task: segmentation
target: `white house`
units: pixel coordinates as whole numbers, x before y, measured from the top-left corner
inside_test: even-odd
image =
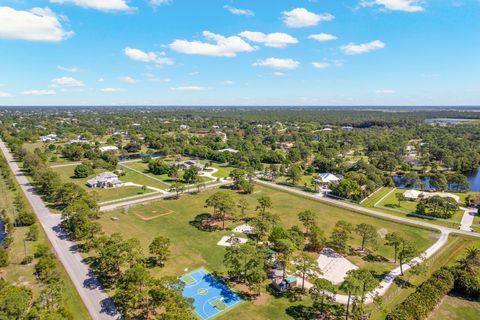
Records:
[[[65,145],[76,144],[92,144],[92,142],[90,142],[90,141],[77,138],[78,139],[73,139],[68,141],[68,142],[65,143]]]
[[[325,184],[329,183],[338,182],[342,179],[342,177],[331,173],[320,173],[315,181],[319,183]]]
[[[404,196],[407,200],[411,201],[415,201],[419,198],[428,198],[432,197],[437,196],[444,198],[451,198],[455,200],[458,204],[460,201],[460,197],[456,195],[450,193],[442,192],[426,192],[415,190],[408,190],[404,192]]]
[[[53,142],[57,141],[58,136],[55,134],[47,134],[49,135],[41,136],[40,135],[40,140],[45,143],[49,142]]]
[[[104,146],[99,148],[99,151],[103,153],[104,152],[110,151],[117,152],[119,151],[118,147],[114,146]]]
[[[173,165],[179,167],[186,170],[192,167],[196,167],[199,171],[203,171],[204,167],[205,166],[201,164],[191,160],[186,160],[188,161],[183,161],[174,163]]]
[[[222,153],[226,152],[233,153],[238,153],[239,151],[235,149],[229,148],[225,148],[227,149],[223,149],[217,150]]]
[[[118,175],[115,174],[111,172],[104,172],[93,178],[87,181],[87,186],[91,188],[104,188],[119,187],[123,186],[123,182],[118,179]]]
[[[408,190],[406,191],[405,191],[403,195],[404,195],[405,199],[409,200],[410,201],[416,201],[423,193],[423,192],[416,190]]]

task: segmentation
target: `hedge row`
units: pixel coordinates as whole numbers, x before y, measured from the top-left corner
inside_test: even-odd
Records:
[[[415,292],[410,295],[400,304],[395,307],[386,317],[387,320],[412,320],[425,319],[446,294],[454,288],[454,276],[451,270],[445,267],[443,267],[437,271],[427,280],[418,287]]]

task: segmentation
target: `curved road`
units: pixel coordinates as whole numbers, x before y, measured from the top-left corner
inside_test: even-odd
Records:
[[[60,227],[61,217],[59,214],[52,214],[46,206],[40,196],[35,192],[33,187],[15,161],[3,141],[0,138],[0,148],[4,155],[22,190],[26,196],[37,217],[54,249],[56,255],[63,265],[71,279],[84,303],[92,318],[96,320],[112,320],[121,318],[109,296],[104,290],[87,265],[78,251],[75,243],[69,240]]]

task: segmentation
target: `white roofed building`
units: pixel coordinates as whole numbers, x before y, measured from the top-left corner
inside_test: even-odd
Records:
[[[316,182],[325,184],[330,183],[338,182],[343,179],[341,178],[343,177],[330,173],[320,173],[317,179],[315,179]]]
[[[114,146],[102,146],[104,147],[100,147],[99,150],[101,152],[105,152],[109,151],[118,152],[118,147]]]
[[[432,197],[437,196],[444,198],[451,198],[455,200],[458,204],[460,201],[460,197],[454,194],[445,192],[426,192],[415,190],[406,190],[403,195],[406,199],[410,201],[415,201],[419,198],[428,198]]]
[[[119,187],[123,186],[123,182],[118,179],[118,175],[115,174],[111,172],[105,172],[100,174],[94,178],[90,179],[86,183],[88,187],[93,188],[106,188]]]
[[[227,148],[223,149],[217,150],[222,153],[226,152],[233,153],[238,153],[239,151],[235,149],[230,148]]]

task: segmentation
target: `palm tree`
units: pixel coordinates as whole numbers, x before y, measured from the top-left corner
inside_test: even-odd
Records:
[[[353,275],[349,273],[342,284],[341,283],[340,289],[346,292],[347,292],[348,296],[346,307],[346,318],[344,319],[348,320],[349,316],[349,312],[351,297],[357,295],[359,291],[360,291],[362,286],[360,281]]]
[[[480,248],[472,247],[471,247],[467,249],[467,254],[462,258],[458,260],[458,265],[460,269],[465,271],[471,274],[475,273],[475,271],[476,267],[480,267]]]

